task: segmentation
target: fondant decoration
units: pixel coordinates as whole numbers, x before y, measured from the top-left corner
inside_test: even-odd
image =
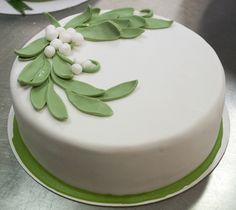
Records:
[[[39,86],[35,87],[34,86],[31,90],[30,96],[31,102],[34,108],[38,111],[42,109],[43,109],[43,108],[46,104],[46,98],[48,83],[48,81],[45,82]]]
[[[148,9],[143,9],[139,11],[142,17],[147,18],[149,18],[153,17],[153,11],[152,10],[147,8]]]
[[[170,27],[172,25],[173,21],[159,19],[153,18],[146,18],[145,21],[146,23],[144,27],[147,29],[161,29]]]
[[[99,98],[100,100],[105,101],[109,101],[114,100],[125,97],[126,96],[130,94],[134,91],[138,84],[138,81],[136,80],[132,81],[131,81],[120,84],[109,89],[105,91],[105,93],[101,96]]]
[[[21,0],[7,0],[7,1],[9,4],[23,15],[25,15],[25,11],[28,10],[32,10],[32,8],[30,7]]]
[[[25,47],[21,49],[17,50],[15,50],[15,53],[20,57],[25,58],[29,58],[34,57],[40,54],[48,44],[49,43],[45,38],[42,38],[38,39],[29,44]]]
[[[82,74],[82,66],[80,64],[76,63],[71,66],[72,70],[72,72],[76,75],[80,74],[81,72]]]
[[[48,46],[44,49],[44,53],[46,57],[51,58],[54,56],[56,51],[54,47],[52,46]]]
[[[58,55],[55,55],[52,61],[53,66],[53,70],[57,76],[61,77],[59,78],[68,79],[72,79],[73,77],[73,73],[72,73],[70,65],[62,60]]]
[[[67,119],[68,115],[64,104],[60,97],[58,96],[53,87],[53,84],[50,78],[49,81],[48,85],[46,98],[47,102],[48,109],[49,111],[52,115],[55,118],[62,121],[66,119]]]
[[[92,98],[90,97],[77,94],[71,91],[67,91],[67,94],[68,98],[73,105],[79,110],[85,113],[93,115],[100,116],[104,117],[111,116],[113,113],[112,109],[106,104],[100,100],[95,98]]]
[[[26,65],[18,77],[18,82],[22,85],[28,85],[33,87],[31,91],[31,103],[36,110],[41,110],[46,105],[53,117],[59,120],[63,120],[67,119],[67,114],[66,109],[62,101],[53,88],[53,83],[61,87],[67,94],[69,101],[79,110],[86,113],[98,116],[109,116],[113,113],[110,107],[101,101],[106,101],[115,100],[126,96],[133,92],[138,84],[137,80],[126,82],[118,85],[107,90],[100,89],[81,81],[72,80],[73,74],[77,75],[82,73],[96,73],[101,67],[98,61],[92,59],[88,59],[81,61],[80,58],[75,58],[74,61],[67,57],[71,54],[74,46],[82,46],[84,39],[92,41],[107,41],[116,40],[121,38],[128,39],[135,38],[144,33],[144,28],[165,28],[171,25],[172,21],[150,18],[152,15],[152,11],[147,9],[139,11],[144,15],[134,15],[134,8],[122,8],[116,9],[100,14],[100,8],[92,8],[89,6],[85,12],[73,18],[62,27],[60,23],[51,14],[45,13],[51,24],[46,27],[45,32],[45,37],[34,41],[23,48],[15,51],[21,61],[34,60]],[[59,108],[55,108],[54,102],[60,103]],[[48,90],[44,98],[46,89]],[[52,99],[48,99],[51,94]]]

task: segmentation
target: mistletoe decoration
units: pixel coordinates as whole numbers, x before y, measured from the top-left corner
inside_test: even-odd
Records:
[[[19,75],[18,80],[19,84],[23,86],[31,86],[30,95],[31,102],[35,110],[39,111],[46,107],[54,118],[61,121],[66,120],[68,116],[66,108],[61,98],[54,90],[54,85],[58,86],[64,90],[68,99],[72,105],[80,111],[92,115],[105,117],[113,115],[113,111],[105,102],[122,98],[132,93],[137,86],[138,82],[137,80],[130,81],[119,84],[106,90],[102,89],[81,81],[73,79],[74,74],[89,73],[94,73],[100,70],[100,65],[98,61],[91,59],[81,61],[80,59],[76,58],[72,60],[69,56],[74,47],[79,47],[85,40],[90,41],[108,41],[120,39],[130,39],[138,37],[143,33],[145,29],[161,29],[170,27],[173,21],[153,18],[153,12],[149,9],[145,9],[135,13],[134,8],[122,8],[116,9],[100,14],[100,8],[92,8],[89,6],[85,12],[73,18],[62,27],[61,25],[54,17],[47,13],[46,15],[51,23],[45,30],[45,37],[37,39],[23,48],[15,51],[20,61],[32,61],[26,65]]]

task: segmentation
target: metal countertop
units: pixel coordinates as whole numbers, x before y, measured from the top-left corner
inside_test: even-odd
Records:
[[[122,209],[126,210],[131,209],[136,210],[140,210],[144,209],[149,210],[176,210],[193,209],[197,210],[208,209],[231,210],[236,209],[236,128],[236,36],[236,4],[235,0],[157,0],[91,0],[89,4],[106,9],[128,6],[131,6],[137,9],[146,8],[152,8],[156,14],[170,18],[179,22],[201,35],[216,51],[225,69],[227,86],[226,103],[229,112],[231,124],[231,132],[230,141],[226,153],[218,166],[211,175],[189,190],[177,196],[161,202],[143,206]],[[49,24],[47,20],[43,15],[26,16],[26,17],[11,15],[0,15],[0,123],[0,210],[82,210],[121,209],[119,208],[113,208],[97,207],[74,202],[59,196],[46,189],[33,180],[21,167],[16,160],[9,146],[7,135],[7,123],[8,113],[12,104],[9,87],[9,77],[12,64],[15,58],[13,50],[20,47],[34,35]],[[69,15],[80,12],[85,9],[87,3],[79,6],[53,13],[56,18],[60,19]]]

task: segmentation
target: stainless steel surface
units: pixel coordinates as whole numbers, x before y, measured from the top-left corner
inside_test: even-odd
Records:
[[[170,210],[175,209],[179,210],[188,209],[210,209],[229,210],[236,209],[236,141],[236,93],[236,4],[235,0],[169,0],[104,0],[98,1],[94,0],[89,3],[98,6],[104,9],[126,6],[132,6],[137,9],[142,8],[153,8],[157,14],[171,18],[183,24],[198,33],[210,43],[217,53],[222,62],[225,69],[227,85],[226,102],[229,112],[231,123],[231,135],[229,144],[224,157],[212,174],[190,190],[172,198],[158,203],[137,207],[122,209],[133,209],[138,210],[145,209],[149,210],[153,209]],[[13,50],[20,47],[35,34],[48,24],[46,18],[42,15],[26,16],[26,17],[7,15],[0,15],[0,105],[0,209],[3,210],[65,210],[75,210],[73,209],[94,210],[105,209],[110,210],[115,208],[95,207],[71,201],[61,197],[49,191],[37,183],[30,177],[25,172],[17,162],[10,148],[7,137],[7,120],[8,114],[11,104],[11,100],[9,86],[9,76],[12,64],[15,58]],[[86,7],[86,3],[82,5],[62,11],[53,13],[58,19],[81,11]]]

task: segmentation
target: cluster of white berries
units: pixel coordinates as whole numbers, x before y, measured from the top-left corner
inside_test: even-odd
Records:
[[[45,36],[48,41],[50,41],[50,45],[45,48],[44,53],[48,58],[52,58],[55,54],[57,49],[60,53],[61,53],[66,56],[70,55],[71,51],[71,44],[74,46],[78,46],[82,44],[84,42],[84,38],[82,34],[77,32],[75,29],[71,28],[66,29],[62,27],[57,27],[57,28],[53,25],[48,25],[46,28],[45,32]]]
[[[78,58],[75,58],[74,61],[75,62],[71,67],[73,73],[77,75],[81,73],[83,69],[88,68],[94,68],[97,66],[89,60],[88,59],[86,60],[82,60]]]

